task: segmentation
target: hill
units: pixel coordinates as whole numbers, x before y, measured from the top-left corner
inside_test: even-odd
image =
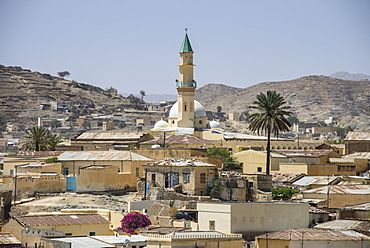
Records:
[[[130,104],[130,100],[117,94],[115,89],[104,90],[98,87],[87,84],[67,80],[38,72],[34,72],[18,67],[7,67],[0,64],[0,101],[1,103],[0,112],[5,113],[8,120],[15,121],[19,121],[23,119],[33,119],[39,116],[40,103],[48,101],[67,102],[74,102],[77,108],[84,108],[82,112],[88,112],[92,110],[96,113],[108,114],[106,112],[112,112],[117,108],[121,106]]]
[[[358,80],[365,79],[370,80],[370,75],[368,75],[361,73],[357,73],[353,74],[343,71],[339,71],[330,75],[330,77],[339,78],[337,79],[354,80]]]
[[[207,110],[216,111],[217,106],[221,106],[223,112],[238,112],[249,111],[248,107],[254,101],[257,94],[269,90],[275,90],[280,93],[285,97],[287,104],[291,106],[291,111],[295,113],[299,120],[308,122],[315,121],[322,121],[328,117],[355,116],[362,116],[370,114],[369,106],[370,102],[370,82],[367,80],[345,80],[324,76],[315,76],[311,75],[297,79],[287,81],[275,82],[265,82],[246,88],[237,88],[219,84],[209,84],[199,88],[196,92],[196,99],[200,101]]]

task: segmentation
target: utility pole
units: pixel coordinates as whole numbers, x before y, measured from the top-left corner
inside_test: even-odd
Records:
[[[14,189],[15,187],[14,192],[14,204],[13,204],[15,207],[16,203],[17,189],[17,168],[18,168],[16,164],[15,166],[15,170],[14,185]]]
[[[144,169],[145,177],[144,192],[144,200],[147,200],[147,168]]]

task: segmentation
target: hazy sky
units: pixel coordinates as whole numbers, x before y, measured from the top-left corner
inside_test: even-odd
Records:
[[[167,1],[89,0],[0,0],[0,64],[10,66],[19,66],[35,71],[57,75],[57,72],[68,70],[71,74],[70,79],[106,88],[112,86],[122,93],[131,93],[138,94],[143,89],[147,94],[162,93],[176,94],[175,81],[178,77],[179,51],[184,35],[184,28],[189,28],[188,33],[194,51],[195,77],[199,87],[209,83],[219,83],[244,88],[261,82],[287,80],[309,75],[328,75],[341,70],[349,72],[370,74],[370,0],[259,0],[251,1],[245,0],[225,1],[209,0]]]

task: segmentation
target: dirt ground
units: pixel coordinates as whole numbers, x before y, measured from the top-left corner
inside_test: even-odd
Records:
[[[56,212],[62,209],[99,209],[118,210],[127,211],[127,201],[132,200],[136,196],[137,192],[129,192],[125,195],[118,196],[110,195],[95,195],[87,194],[65,193],[61,193],[57,195],[53,196],[47,196],[39,198],[29,202],[18,204],[12,207],[11,212],[12,216],[17,216],[24,215],[28,213],[43,212]]]

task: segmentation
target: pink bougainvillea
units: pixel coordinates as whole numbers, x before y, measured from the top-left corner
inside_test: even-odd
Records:
[[[135,230],[146,227],[152,224],[149,218],[142,214],[137,212],[133,212],[124,216],[124,217],[121,221],[121,226],[116,229],[119,230],[132,234],[133,234]]]

